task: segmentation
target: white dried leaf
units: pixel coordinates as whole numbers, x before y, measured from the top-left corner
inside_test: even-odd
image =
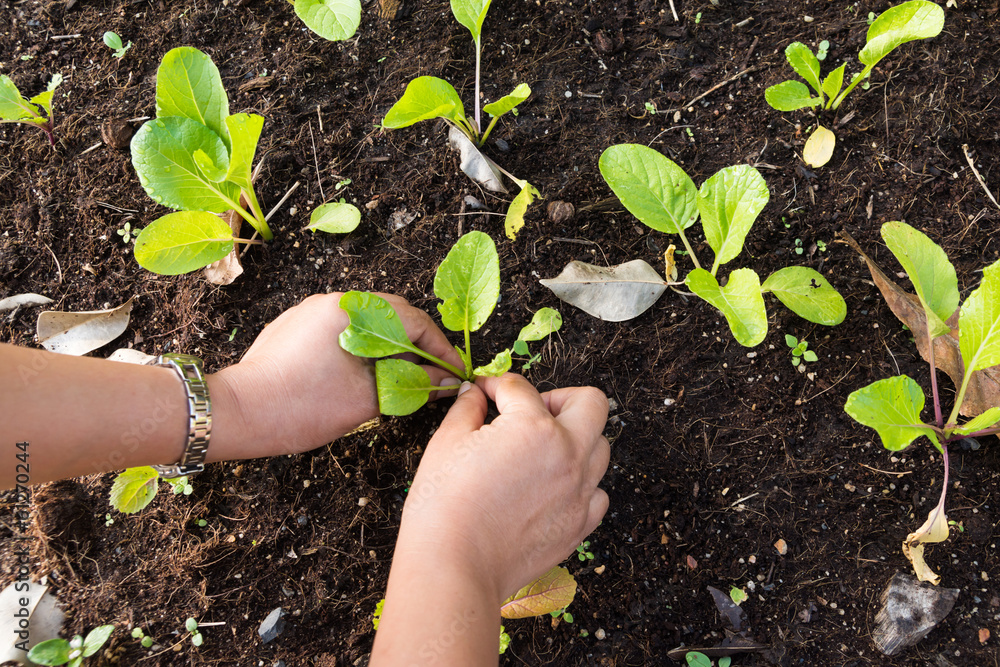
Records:
[[[58,353],[81,356],[110,342],[123,333],[128,325],[134,297],[115,309],[97,311],[73,312],[44,311],[39,315],[36,326],[36,341],[46,349]]]
[[[57,599],[47,592],[48,586],[32,581],[23,581],[15,580],[0,593],[0,664],[11,660],[23,664],[34,664],[27,660],[27,653],[15,647],[26,639],[28,649],[40,642],[58,637],[64,621],[64,613],[59,609]],[[20,622],[24,617],[17,614],[27,614],[28,624],[27,629],[21,627]]]
[[[33,293],[25,293],[8,297],[0,300],[0,311],[11,310],[22,307],[41,305],[45,305],[53,302],[53,300],[45,296]]]
[[[482,154],[474,144],[461,130],[453,126],[449,130],[449,145],[460,152],[461,160],[460,167],[465,174],[491,191],[504,193],[508,190],[502,185],[500,172],[492,160]]]
[[[653,267],[644,261],[638,259],[608,268],[600,267],[578,261],[570,262],[556,278],[540,280],[541,284],[549,288],[562,300],[583,310],[589,314],[606,321],[625,321],[638,316],[654,304],[668,287],[668,283],[663,280]]]
[[[107,359],[111,361],[115,361],[140,365],[145,365],[157,357],[154,355],[150,355],[132,348],[121,348],[112,353]]]
[[[236,243],[229,254],[205,267],[203,276],[210,283],[220,285],[229,285],[244,272],[240,259],[242,244]],[[242,217],[232,209],[221,216],[224,221],[231,227],[234,237],[238,237],[242,226]],[[241,204],[248,207],[245,197],[241,195]]]

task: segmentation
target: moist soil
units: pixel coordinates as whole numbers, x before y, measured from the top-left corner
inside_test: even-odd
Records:
[[[513,640],[503,665],[668,665],[670,648],[719,643],[727,629],[706,587],[744,587],[751,636],[768,651],[735,655],[735,665],[997,665],[1000,564],[996,547],[1000,478],[995,438],[952,453],[948,516],[959,524],[946,543],[928,547],[928,561],[960,595],[951,614],[917,646],[892,659],[879,655],[871,639],[882,590],[894,573],[910,570],[899,545],[936,503],[942,479],[941,459],[924,440],[894,454],[842,411],[850,391],[901,372],[929,387],[929,372],[853,250],[834,240],[846,230],[892,277],[901,270],[878,236],[881,223],[900,219],[925,231],[949,253],[966,296],[1000,252],[997,211],[962,153],[966,145],[987,185],[999,190],[997,76],[1000,66],[998,1],[958,0],[939,38],[903,46],[877,66],[870,84],[822,121],[839,135],[834,159],[823,169],[807,170],[799,157],[813,114],[776,112],[763,102],[763,88],[793,76],[782,54],[788,43],[830,41],[824,72],[859,52],[870,12],[885,11],[887,2],[714,1],[665,3],[648,0],[495,0],[483,35],[483,96],[493,101],[523,81],[534,91],[517,116],[505,116],[485,149],[499,164],[542,190],[516,242],[504,239],[502,215],[511,197],[484,192],[461,173],[440,121],[386,133],[377,125],[413,76],[443,76],[471,102],[475,57],[470,37],[444,2],[366,4],[358,36],[345,43],[326,43],[307,31],[284,0],[0,1],[2,70],[29,96],[41,91],[54,71],[67,77],[55,96],[56,146],[30,126],[4,125],[0,140],[0,297],[31,291],[52,297],[54,310],[97,310],[137,298],[127,333],[93,354],[104,357],[119,347],[198,354],[212,371],[237,361],[266,323],[311,293],[355,289],[395,292],[434,313],[433,271],[460,234],[478,228],[498,240],[503,298],[478,340],[483,360],[510,344],[533,310],[559,307],[565,322],[525,375],[541,389],[590,383],[611,398],[609,513],[589,540],[594,559],[567,561],[579,584],[571,625],[548,617],[506,622]],[[383,595],[403,502],[422,450],[447,406],[433,406],[301,455],[210,466],[187,496],[162,491],[140,515],[122,516],[107,505],[112,473],[35,488],[32,504],[32,570],[46,579],[67,609],[67,636],[107,622],[119,628],[92,664],[217,665],[356,665],[371,651],[373,609]],[[809,324],[768,296],[769,335],[752,351],[736,343],[719,313],[698,299],[672,291],[631,322],[605,323],[561,302],[537,282],[576,259],[607,266],[641,257],[659,268],[670,237],[642,226],[613,199],[596,166],[602,150],[623,141],[649,145],[680,163],[698,184],[728,164],[754,164],[764,176],[772,196],[735,263],[765,276],[788,264],[811,266],[825,274],[849,304],[844,324],[830,328]],[[155,71],[165,51],[184,44],[212,55],[229,92],[231,109],[265,116],[257,191],[266,211],[299,184],[271,221],[275,240],[244,255],[245,275],[225,288],[196,275],[163,278],[140,269],[118,230],[143,227],[166,212],[146,196],[131,165],[126,139],[154,109]],[[362,225],[345,237],[303,232],[313,207],[342,196],[363,210]],[[0,340],[31,347],[38,307],[2,314]],[[14,579],[12,493],[4,498],[1,585]],[[784,334],[807,340],[820,359],[796,370]],[[278,639],[262,645],[257,626],[279,606],[287,623]],[[120,60],[100,40],[106,29],[135,44]],[[201,648],[183,636],[188,616],[207,624]],[[556,200],[575,205],[574,217],[551,219],[545,207]],[[157,650],[144,650],[128,633],[138,625],[157,640]],[[711,252],[697,231],[692,242],[704,261]],[[946,402],[955,389],[941,374]]]

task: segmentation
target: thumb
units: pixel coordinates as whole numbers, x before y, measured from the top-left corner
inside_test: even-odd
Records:
[[[483,426],[487,413],[487,398],[481,389],[469,382],[464,382],[460,388],[457,399],[447,413],[435,435],[435,439],[441,438],[446,441],[452,441],[466,434],[477,430]]]

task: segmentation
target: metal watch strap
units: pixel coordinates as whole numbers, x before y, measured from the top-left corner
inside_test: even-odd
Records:
[[[184,452],[180,461],[173,465],[155,465],[151,466],[164,478],[173,478],[195,474],[203,471],[212,428],[212,411],[207,383],[204,376],[202,360],[192,355],[168,353],[157,357],[150,365],[173,368],[182,379],[188,404],[188,436]]]

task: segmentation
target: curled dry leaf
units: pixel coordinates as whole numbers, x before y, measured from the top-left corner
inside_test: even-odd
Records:
[[[929,360],[929,348],[925,313],[917,297],[903,290],[885,275],[849,234],[842,231],[839,236],[866,261],[874,282],[896,317],[909,328],[921,356],[925,361]],[[1000,405],[1000,366],[993,366],[973,373],[960,412],[963,416],[974,417],[995,406]],[[957,324],[960,310],[956,310],[946,322],[951,329],[950,333],[933,339],[935,367],[945,372],[956,386],[961,386],[964,368],[962,360]]]
[[[49,298],[38,294],[30,293],[25,293],[8,297],[0,300],[0,311],[11,310],[21,307],[27,307],[40,305],[44,305],[54,302]]]
[[[460,130],[452,125],[449,132],[449,145],[459,151],[461,158],[460,167],[465,174],[491,191],[496,192],[506,193],[507,189],[502,184],[499,170],[489,158],[483,155],[471,140]]]
[[[110,361],[115,361],[140,365],[145,365],[157,357],[150,355],[135,349],[129,348],[121,348],[112,353],[107,359]]]
[[[909,534],[902,547],[904,555],[910,560],[917,578],[921,581],[927,581],[937,586],[940,582],[940,576],[933,572],[927,565],[923,557],[924,544],[941,542],[947,539],[949,534],[947,518],[942,505],[938,505],[933,508],[924,524],[916,531]]]
[[[51,352],[81,356],[110,342],[123,333],[128,325],[134,296],[119,307],[107,310],[78,312],[68,312],[46,311],[39,315],[36,326],[36,341]]]
[[[571,261],[557,277],[539,281],[562,300],[583,310],[589,314],[606,321],[625,321],[636,317],[652,306],[670,285],[644,260],[634,260],[609,268],[604,268],[578,261]]]
[[[223,258],[212,263],[204,268],[204,277],[210,283],[220,285],[229,285],[243,273],[240,257],[241,248],[240,244],[234,244],[232,251]],[[242,218],[234,209],[222,214],[222,218],[230,227],[234,237],[238,237],[242,226]],[[248,209],[249,204],[244,194],[240,196],[240,205]]]
[[[896,655],[904,649],[917,643],[924,637],[950,613],[961,590],[935,587],[920,583],[908,575],[896,572],[881,596],[882,606],[875,617],[876,627],[871,637],[879,651],[888,656]]]

